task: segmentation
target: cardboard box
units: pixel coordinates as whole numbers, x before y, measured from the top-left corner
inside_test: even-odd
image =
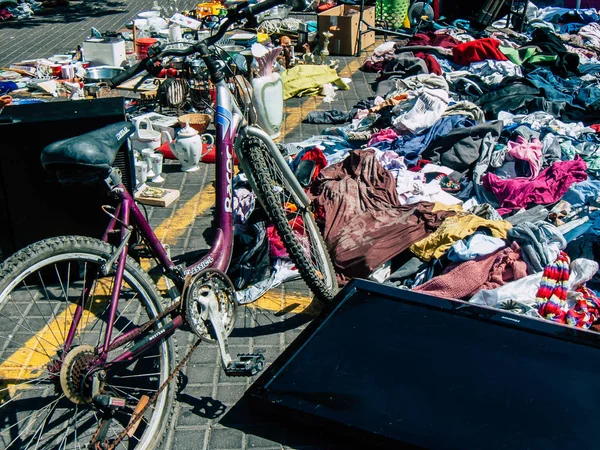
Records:
[[[330,9],[318,14],[317,18],[319,38],[322,43],[322,33],[326,31],[333,33],[328,47],[331,55],[354,56],[358,50],[360,7],[348,5],[341,5]],[[375,7],[369,7],[364,9],[363,18],[364,22],[373,27],[375,26]],[[369,47],[375,43],[375,32],[371,31],[362,35],[362,49]],[[362,24],[362,30],[366,31],[366,25]]]

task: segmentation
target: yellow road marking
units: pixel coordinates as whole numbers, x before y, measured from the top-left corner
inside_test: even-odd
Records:
[[[278,313],[284,313],[305,314],[310,313],[308,309],[312,302],[312,298],[303,293],[297,292],[283,292],[279,290],[273,290],[267,292],[255,302],[247,305],[257,309],[262,309]]]
[[[181,206],[172,217],[165,220],[155,229],[155,233],[162,243],[172,245],[176,243],[178,238],[181,237],[198,216],[200,216],[215,204],[215,189],[212,185],[208,185]]]
[[[50,322],[46,325],[0,365],[0,389],[4,389],[9,386],[13,387],[8,392],[11,398],[16,384],[22,381],[32,379],[40,376],[40,371],[49,363],[63,343],[71,324],[71,320],[78,305],[74,303],[69,305]],[[80,321],[79,330],[86,328],[88,324],[96,319],[96,313],[105,307],[109,303],[112,284],[110,280],[102,279],[97,282],[93,295],[94,301],[90,308],[85,310]],[[0,404],[6,396],[0,390]]]
[[[353,74],[357,72],[360,68],[362,65],[365,58],[363,57],[359,57],[358,59],[354,59],[348,64],[340,71],[339,70],[339,75],[340,77],[344,77],[351,78]]]
[[[48,324],[0,365],[0,378],[4,387],[8,384],[7,380],[25,380],[38,376],[39,372],[56,352],[61,344],[58,337],[66,333],[63,325],[70,322],[77,305],[72,304],[56,317],[56,320]],[[210,185],[203,189],[179,208],[172,217],[165,220],[154,231],[162,243],[174,245],[198,217],[205,213],[215,202],[215,188]],[[301,293],[276,290],[268,292],[250,306],[275,312],[296,313],[308,313],[312,298]],[[323,102],[322,98],[310,97],[299,107],[286,108],[286,116],[282,129],[282,138],[301,124],[303,110],[314,110]],[[86,311],[79,327],[84,328],[96,318],[94,312],[108,302],[110,291],[106,296],[96,299],[92,311]],[[343,77],[350,77],[361,65],[362,60],[354,60],[338,73]],[[150,261],[144,260],[142,265],[146,271],[150,268]],[[159,282],[159,288],[166,289],[162,276]],[[0,402],[4,396],[0,394]],[[108,292],[109,287],[105,286]]]

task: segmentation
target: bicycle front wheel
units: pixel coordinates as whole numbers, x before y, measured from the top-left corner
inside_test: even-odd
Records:
[[[294,190],[301,189],[298,182],[289,178],[293,176],[290,170],[288,175],[283,171],[265,144],[259,139],[255,137],[247,137],[243,142],[243,151],[252,174],[249,178],[255,185],[256,194],[273,222],[291,258],[294,262],[302,277],[309,287],[318,298],[328,301],[332,299],[337,290],[337,284],[334,269],[320,232],[314,219],[312,211],[299,200],[301,196]]]
[[[100,269],[114,251],[113,247],[99,240],[83,237],[70,236],[47,239],[23,249],[0,265],[0,418],[0,449],[82,449],[98,439],[112,441],[133,421],[138,427],[123,439],[115,448],[152,450],[161,443],[172,408],[174,392],[171,385],[161,392],[139,421],[130,420],[136,408],[140,409],[152,397],[171,374],[174,358],[172,338],[148,350],[135,360],[113,364],[105,368],[100,392],[108,398],[124,400],[125,405],[115,408],[111,418],[95,406],[91,399],[88,373],[95,359],[95,351],[104,341],[109,315],[110,298],[114,284],[114,275],[103,276]],[[157,316],[161,310],[160,295],[150,278],[133,259],[128,257],[112,336],[117,337]],[[65,342],[79,305],[83,308],[71,347],[65,350]],[[108,362],[125,350],[121,347],[109,352]],[[89,288],[89,295],[84,295],[84,286]]]

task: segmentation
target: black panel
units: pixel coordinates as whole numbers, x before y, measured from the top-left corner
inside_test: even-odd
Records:
[[[77,234],[101,237],[108,221],[107,217],[100,209],[101,205],[111,202],[102,186],[62,186],[48,173],[40,165],[40,153],[45,146],[53,142],[82,134],[125,119],[123,98],[109,98],[104,99],[22,105],[6,107],[0,116],[0,131],[3,135],[0,158],[0,258],[4,259],[17,250],[29,244],[44,238],[68,234]],[[121,169],[124,183],[130,192],[134,184],[133,155],[124,145],[117,155],[115,166]]]
[[[259,407],[284,417],[307,420],[328,430],[343,433],[352,431],[394,442],[429,448],[460,449],[541,449],[596,448],[594,434],[583,431],[595,429],[600,419],[600,398],[593,389],[600,373],[600,341],[598,334],[456,301],[449,301],[356,279],[338,296],[339,304],[313,322],[252,387],[249,393]]]

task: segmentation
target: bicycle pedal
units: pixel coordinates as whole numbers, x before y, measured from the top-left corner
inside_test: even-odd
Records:
[[[264,357],[262,353],[256,353],[254,354],[238,354],[238,358],[236,360],[232,360],[225,369],[226,376],[253,376],[260,372],[264,367]]]

